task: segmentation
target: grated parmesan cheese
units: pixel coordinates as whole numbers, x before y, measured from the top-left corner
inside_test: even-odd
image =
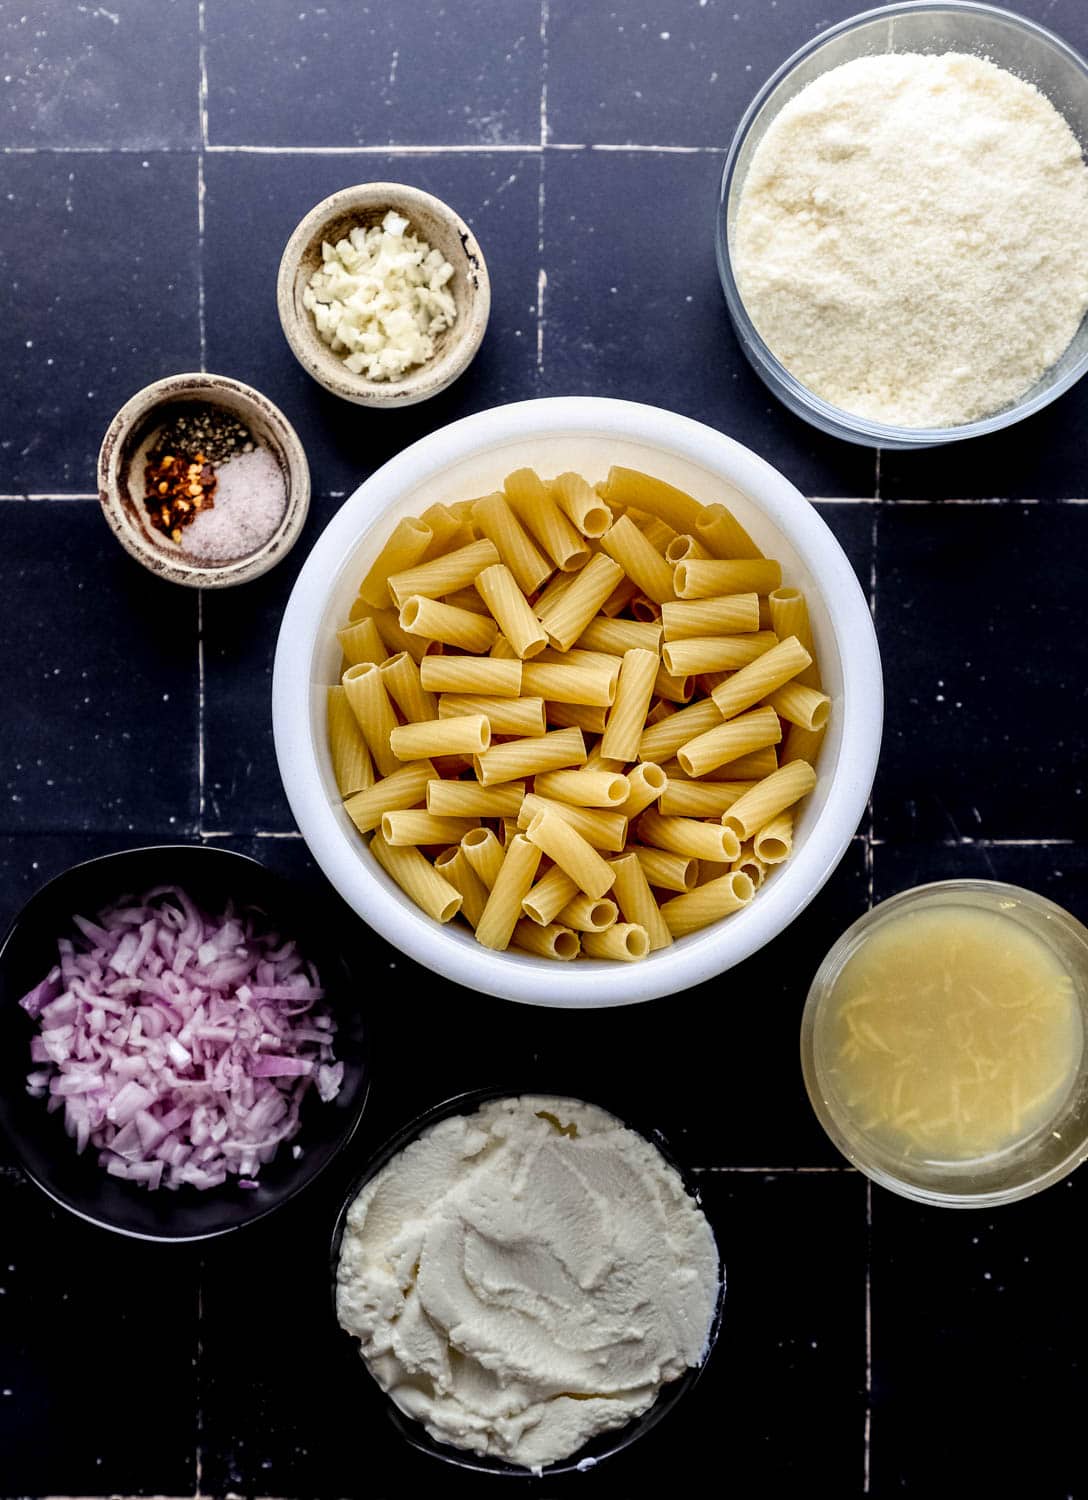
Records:
[[[871,420],[909,427],[949,427],[986,416],[1021,397],[1068,348],[1088,307],[1088,174],[1077,139],[1054,105],[1035,87],[985,59],[964,54],[860,56],[815,79],[785,105],[754,151],[735,218],[734,255],[739,290],[754,324],[774,354],[807,387],[831,403]]]
[[[353,228],[344,240],[322,244],[322,268],[314,272],[303,293],[303,305],[312,313],[319,336],[352,372],[375,381],[395,381],[413,367],[426,363],[434,356],[437,336],[456,322],[456,303],[448,287],[455,270],[439,251],[409,232],[409,220],[390,210],[380,226]]]

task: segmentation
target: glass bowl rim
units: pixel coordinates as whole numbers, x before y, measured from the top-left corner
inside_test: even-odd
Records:
[[[897,426],[865,419],[825,400],[796,378],[768,347],[751,319],[737,285],[729,240],[728,215],[739,158],[753,124],[768,101],[795,69],[832,41],[868,24],[916,13],[965,13],[1019,30],[1053,49],[1080,72],[1088,93],[1088,61],[1057,33],[1024,15],[977,0],[900,0],[896,3],[867,9],[828,27],[799,47],[778,66],[753,97],[739,122],[727,152],[720,181],[715,226],[715,246],[718,271],[729,313],[743,342],[760,366],[820,429],[850,437],[869,446],[908,449],[932,447],[1001,431],[1042,410],[1075,385],[1088,370],[1088,347],[1070,369],[1028,401],[1021,400],[986,417],[952,427],[925,428]]]
[[[552,1097],[587,1104],[608,1114],[652,1145],[678,1176],[686,1194],[707,1217],[693,1172],[679,1162],[663,1132],[656,1128],[645,1129],[630,1111],[613,1109],[610,1103],[585,1098],[583,1089],[558,1089],[529,1082],[522,1087],[491,1085],[464,1090],[422,1110],[388,1136],[368,1158],[347,1189],[333,1225],[329,1249],[330,1297],[333,1320],[342,1348],[349,1348],[356,1364],[362,1363],[366,1378],[400,1436],[418,1452],[461,1469],[502,1478],[529,1480],[546,1479],[595,1467],[622,1452],[664,1420],[700,1379],[715,1352],[724,1318],[727,1279],[724,1259],[711,1223],[710,1227],[718,1254],[718,1289],[702,1360],[662,1387],[645,1412],[602,1434],[563,1459],[542,1466],[540,1470],[516,1466],[492,1455],[481,1455],[432,1438],[421,1421],[402,1412],[378,1383],[360,1352],[359,1340],[340,1325],[336,1304],[338,1264],[348,1214],[361,1190],[410,1144],[437,1123],[460,1114],[469,1114],[488,1103],[507,1098]],[[597,1455],[585,1455],[586,1448],[597,1441],[608,1445]]]
[[[907,1181],[867,1155],[866,1151],[844,1132],[823,1098],[815,1057],[814,1036],[816,1013],[829,994],[828,974],[841,972],[844,954],[867,934],[867,930],[897,910],[915,904],[940,904],[941,897],[959,893],[997,896],[1006,895],[1044,915],[1058,919],[1084,950],[1088,976],[1088,928],[1072,912],[1038,892],[1007,882],[977,877],[958,877],[912,886],[874,905],[848,926],[828,949],[811,982],[802,1013],[800,1032],[800,1057],[803,1080],[812,1110],[831,1142],[855,1168],[882,1187],[926,1206],[958,1208],[991,1208],[1030,1197],[1064,1179],[1088,1158],[1088,1137],[1051,1168],[1025,1182],[971,1193],[948,1191]],[[1088,1070],[1088,1031],[1086,1027],[1084,1058],[1081,1067]]]

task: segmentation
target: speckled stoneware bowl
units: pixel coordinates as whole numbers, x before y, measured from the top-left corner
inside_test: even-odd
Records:
[[[209,373],[182,373],[154,382],[131,397],[115,416],[102,442],[98,462],[99,499],[107,521],[124,548],[153,573],[168,581],[197,588],[220,588],[248,582],[267,572],[290,551],[301,531],[309,509],[310,477],[305,451],[295,431],[281,411],[256,389],[228,377]],[[244,423],[257,443],[272,452],[281,470],[286,488],[286,507],[280,523],[265,543],[236,559],[213,563],[188,555],[150,526],[144,501],[141,456],[150,435],[167,417],[170,408],[196,401],[223,408]]]
[[[310,375],[333,394],[358,405],[391,408],[416,404],[444,390],[468,367],[480,346],[490,313],[490,282],[482,252],[471,230],[453,209],[429,193],[403,184],[378,182],[346,187],[322,201],[306,215],[287,242],[278,271],[277,300],[280,321],[292,352]],[[458,310],[454,325],[436,337],[436,352],[430,360],[393,381],[373,381],[352,372],[320,338],[311,312],[302,304],[303,290],[322,262],[322,243],[342,240],[352,228],[377,226],[391,208],[409,220],[410,230],[444,255],[455,269],[450,285]]]

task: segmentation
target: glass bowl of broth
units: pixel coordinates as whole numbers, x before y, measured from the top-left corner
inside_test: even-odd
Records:
[[[1068,912],[1030,890],[987,880],[951,880],[910,889],[878,905],[851,926],[832,947],[811,985],[801,1025],[801,1060],[811,1104],[832,1141],[854,1165],[884,1187],[919,1202],[954,1207],[989,1207],[1028,1196],[1063,1178],[1088,1155],[1088,930]]]

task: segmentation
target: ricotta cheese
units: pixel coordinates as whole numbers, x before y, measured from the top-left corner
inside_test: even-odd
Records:
[[[710,1225],[673,1170],[649,1142],[595,1106],[566,1099],[526,1096],[499,1100],[434,1125],[390,1162],[358,1195],[347,1216],[337,1276],[338,1320],[357,1339],[371,1372],[401,1410],[422,1422],[434,1439],[532,1469],[568,1457],[596,1435],[622,1425],[649,1409],[663,1385],[704,1360],[719,1291],[720,1265]]]
[[[318,334],[352,371],[374,381],[393,380],[433,357],[436,337],[457,320],[456,303],[448,287],[454,269],[438,250],[408,232],[410,221],[390,210],[379,227],[357,227],[334,245],[322,244],[322,267],[313,273],[302,295],[303,304],[312,313]]]

